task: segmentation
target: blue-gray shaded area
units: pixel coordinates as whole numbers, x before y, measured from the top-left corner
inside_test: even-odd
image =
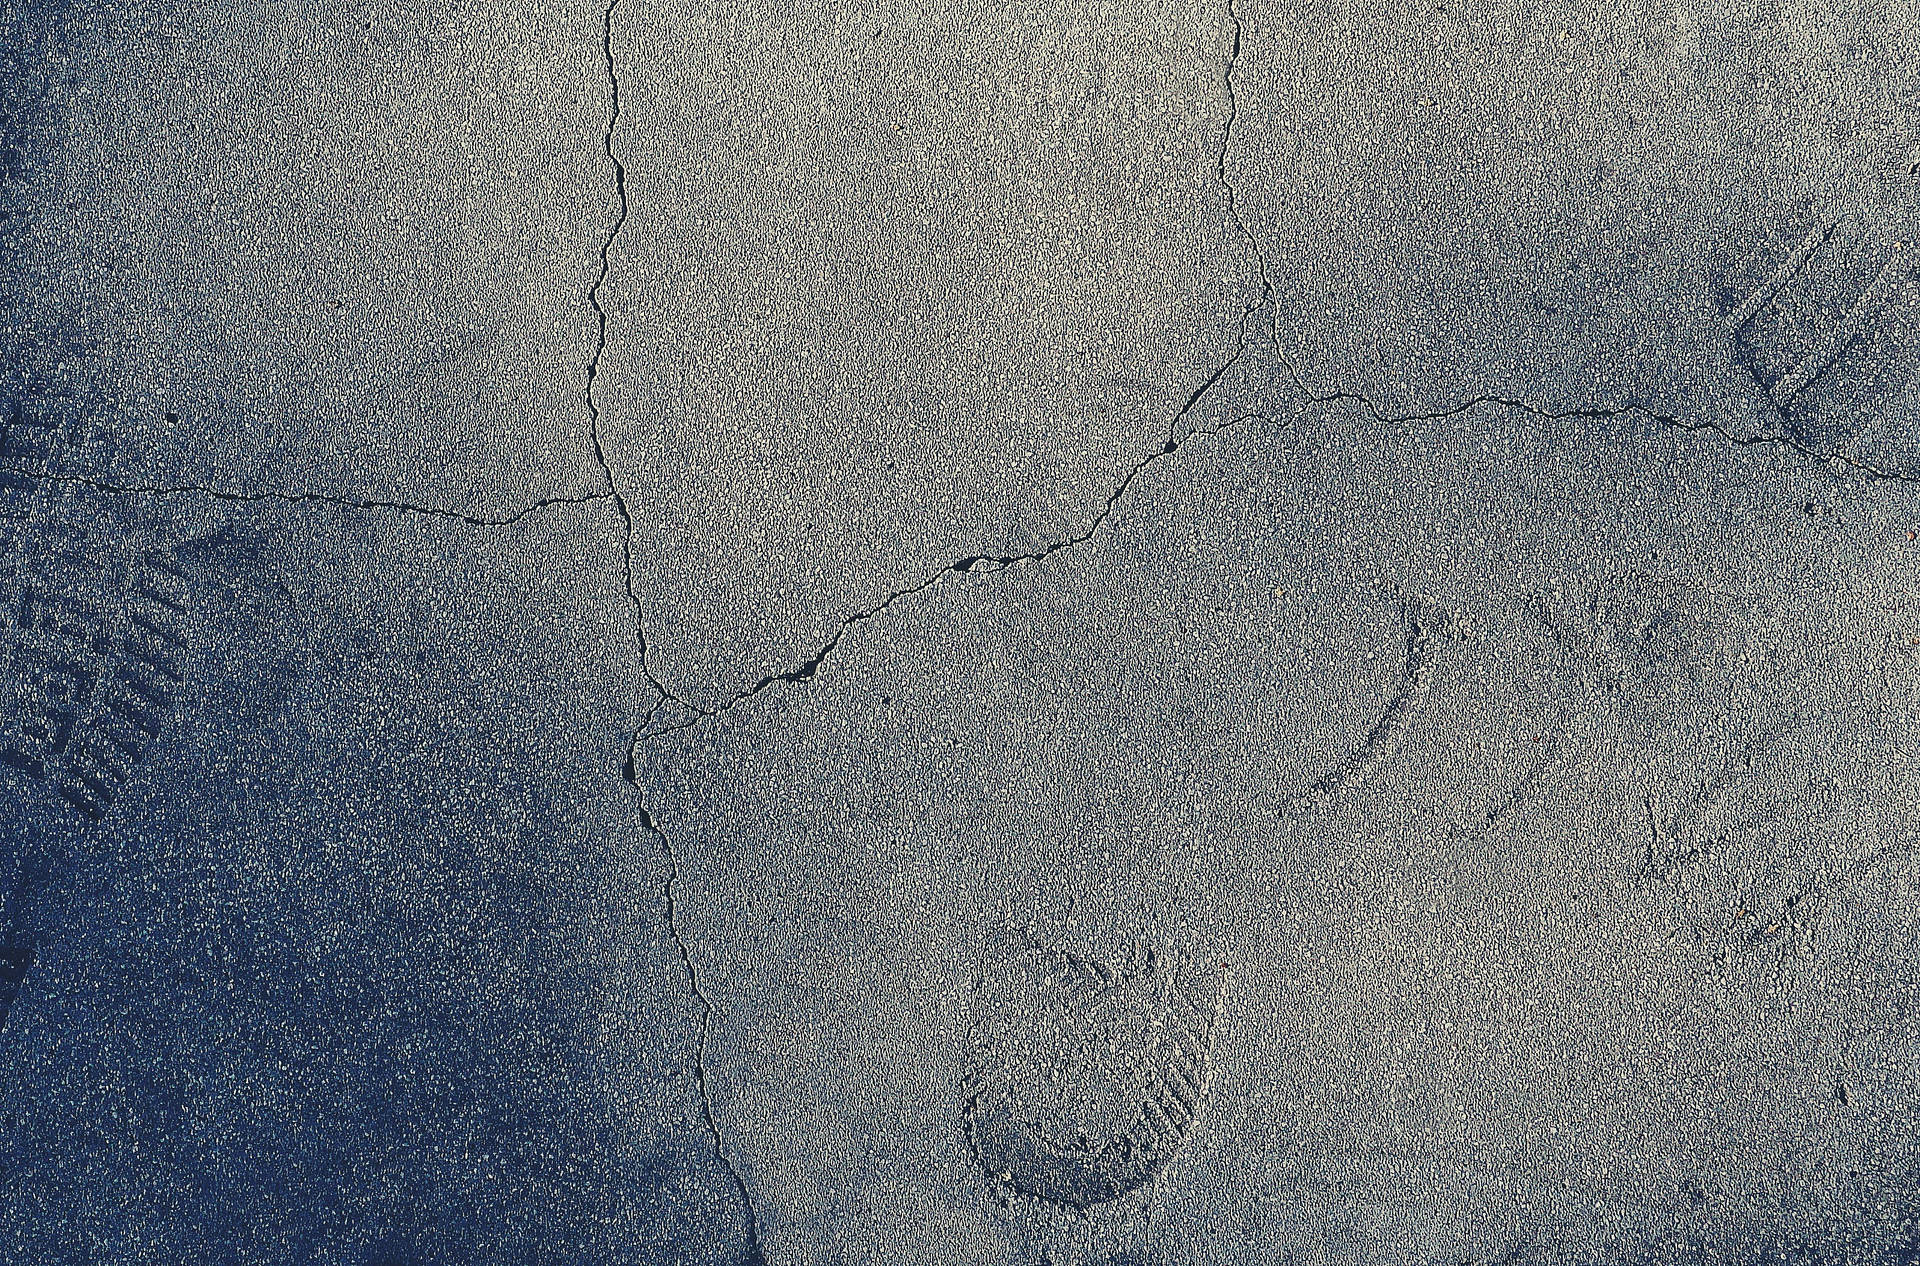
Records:
[[[1920,698],[1920,343],[1920,20],[1897,4],[1437,3],[1395,10],[1338,0],[748,5],[157,0],[0,7],[0,1260],[37,1263],[949,1263],[1135,1266],[1211,1263],[1905,1263],[1920,1259],[1915,737]]]
[[[170,581],[167,605],[147,598],[148,572],[115,586],[109,572],[18,579],[8,593],[10,664],[18,679],[47,662],[71,689],[15,692],[6,750],[36,767],[8,769],[9,830],[19,845],[10,932],[35,954],[4,1031],[8,1062],[5,1244],[10,1261],[727,1261],[741,1258],[746,1222],[685,1073],[693,1025],[680,958],[660,928],[661,876],[616,774],[623,700],[596,718],[577,686],[579,670],[625,647],[625,596],[603,576],[573,588],[565,638],[544,644],[514,612],[520,576],[558,569],[592,525],[550,520],[509,539],[475,540],[431,520],[372,522],[334,510],[327,525],[257,513],[183,533],[180,518],[144,525]],[[608,1051],[595,1039],[599,974],[613,957],[634,964],[656,989],[651,1027]],[[108,558],[143,528],[118,500],[77,495],[47,512],[84,526],[70,544]]]

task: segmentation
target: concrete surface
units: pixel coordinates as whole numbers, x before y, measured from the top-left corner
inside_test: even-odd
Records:
[[[1920,708],[1920,14],[1903,4],[1281,0],[693,6],[9,1],[0,11],[0,821],[0,1260],[27,1263],[1330,1263],[1905,1263],[1920,1259],[1920,806],[1912,786]]]

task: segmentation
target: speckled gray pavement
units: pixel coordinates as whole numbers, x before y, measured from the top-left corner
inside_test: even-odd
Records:
[[[0,127],[0,1261],[26,1263],[1142,1266],[1888,1263],[1920,1257],[1920,63],[1920,11],[1887,2],[1152,0],[1146,3],[420,3],[4,0]]]

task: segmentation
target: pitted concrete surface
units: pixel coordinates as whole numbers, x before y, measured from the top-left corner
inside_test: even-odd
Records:
[[[1907,1263],[1920,1253],[1916,728],[1920,697],[1920,17],[1897,5],[1165,3],[472,6],[14,2],[0,92],[0,805],[0,1260],[39,1263],[1179,1263]]]

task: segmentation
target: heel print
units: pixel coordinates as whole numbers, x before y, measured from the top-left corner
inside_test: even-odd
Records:
[[[1225,966],[1208,963],[1173,967],[1165,957],[1143,947],[1121,968],[1029,942],[984,976],[976,1007],[974,1093],[968,1109],[968,1129],[977,1160],[991,1177],[1014,1192],[1080,1211],[1146,1186],[1189,1136],[1207,1094],[1216,1022],[1228,978]]]

